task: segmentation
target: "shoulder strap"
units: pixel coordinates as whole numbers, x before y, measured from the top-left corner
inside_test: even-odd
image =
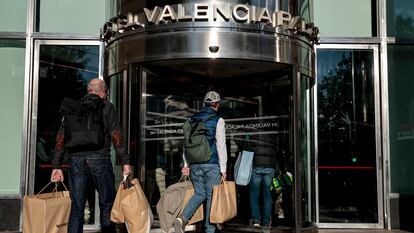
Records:
[[[199,125],[200,123],[204,123],[208,121],[210,119],[216,115],[214,114],[210,114],[212,115],[209,115],[203,119],[201,120],[203,121],[198,121],[192,128],[191,126],[191,131],[189,135],[190,137],[192,136]],[[189,119],[188,119],[189,121],[191,120]]]
[[[194,133],[200,122],[197,122],[193,127],[191,124],[191,118],[190,118],[187,120],[190,124],[189,125],[191,129],[190,134],[189,132],[189,137],[191,137]]]
[[[204,123],[213,117],[217,115],[214,114],[210,114],[212,115],[208,115],[205,119],[204,118],[202,122]]]

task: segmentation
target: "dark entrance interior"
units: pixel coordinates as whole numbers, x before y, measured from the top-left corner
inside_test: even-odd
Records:
[[[158,61],[142,64],[135,64],[131,66],[130,111],[130,128],[131,154],[136,156],[136,175],[143,180],[143,186],[155,213],[155,207],[161,195],[169,185],[178,182],[181,176],[183,149],[183,137],[181,127],[182,123],[190,116],[202,108],[204,94],[210,90],[218,91],[222,98],[219,114],[226,122],[226,140],[228,156],[227,172],[229,180],[233,180],[234,164],[240,151],[246,150],[249,145],[268,139],[276,149],[275,157],[277,157],[276,176],[280,173],[285,174],[294,172],[292,155],[292,122],[291,118],[292,108],[292,67],[284,64],[243,60],[221,59],[185,59],[179,60]],[[290,229],[293,225],[292,187],[285,186],[280,193],[272,192],[272,229]],[[251,219],[250,208],[250,195],[249,186],[237,186],[238,198],[238,216],[226,224],[233,229],[237,228],[250,231],[256,228],[248,227]],[[263,208],[263,199],[260,195],[259,208]]]

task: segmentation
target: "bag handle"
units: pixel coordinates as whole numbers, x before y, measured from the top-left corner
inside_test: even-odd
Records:
[[[68,191],[68,190],[64,183],[60,181],[61,182],[55,182],[55,186],[53,190],[55,192],[57,192],[58,184],[61,183],[62,184],[66,191]]]
[[[187,181],[187,178],[191,183],[191,179],[190,176],[184,175],[182,175],[179,180],[178,183],[182,182],[183,180],[184,182]]]
[[[133,179],[128,175],[123,174],[123,178],[122,182],[126,182],[129,177],[129,180]]]
[[[55,185],[54,190],[53,188],[52,193],[58,192],[57,190],[59,183],[61,183],[65,189],[67,191],[68,191],[67,187],[65,185],[62,181],[57,182],[53,181],[50,181],[47,185],[42,188],[35,196],[36,199],[37,197],[37,196],[41,194],[51,183],[54,183]]]
[[[124,189],[127,189],[133,186],[133,184],[131,182],[133,179],[131,175],[123,175],[123,178],[122,183],[124,187]]]

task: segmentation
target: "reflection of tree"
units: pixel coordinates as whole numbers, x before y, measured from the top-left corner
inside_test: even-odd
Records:
[[[91,59],[87,56],[91,52],[89,47],[83,46],[84,47],[76,46],[48,46],[41,49],[40,66],[47,70],[45,75],[39,77],[49,79],[55,79],[59,82],[60,88],[58,96],[68,96],[74,98],[80,98],[86,91],[86,83],[84,79],[85,74],[94,75],[98,75],[92,70],[96,67],[87,67]]]
[[[371,223],[377,221],[377,202],[376,169],[374,116],[373,110],[374,103],[372,74],[370,73],[372,57],[369,53],[358,51],[342,52],[336,67],[321,78],[318,88],[318,117],[319,165],[344,166],[348,168],[343,170],[334,168],[327,168],[330,170],[320,170],[319,181],[321,185],[319,191],[321,208],[337,213],[343,216],[341,212],[346,211],[350,219],[355,218],[357,222]],[[354,167],[362,167],[362,165],[373,169],[361,170],[355,170]]]
[[[344,158],[339,153],[344,153],[347,151],[345,147],[351,143],[351,126],[348,113],[352,113],[352,57],[348,54],[344,52],[342,55],[342,59],[337,65],[334,71],[329,71],[327,75],[323,77],[318,86],[318,112],[319,118],[318,122],[319,128],[319,140],[321,152],[320,156],[329,155],[331,159]],[[328,162],[326,157],[324,161]]]
[[[410,17],[406,17],[398,16],[396,18],[396,27],[395,36],[400,37],[412,37],[414,34],[414,19]]]
[[[49,182],[50,178],[50,168],[42,167],[50,163],[51,150],[54,148],[56,133],[60,124],[61,117],[59,112],[60,104],[64,97],[78,98],[84,95],[86,91],[87,84],[86,80],[98,74],[98,67],[89,67],[88,64],[96,64],[99,56],[98,51],[98,46],[52,46],[45,45],[40,47],[39,54],[39,80],[38,89],[37,136],[36,149],[37,155],[36,159],[35,182],[35,192],[37,192]]]
[[[79,98],[86,94],[87,84],[87,80],[97,75],[98,71],[98,67],[91,67],[92,59],[99,57],[97,46],[40,46],[39,69],[39,80],[38,103],[38,131],[50,130],[52,139],[60,123],[60,115],[59,110],[60,104],[64,97]],[[53,147],[53,140],[49,146]]]

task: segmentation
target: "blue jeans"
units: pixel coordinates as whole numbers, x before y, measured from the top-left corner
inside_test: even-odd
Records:
[[[214,185],[218,185],[221,179],[221,175],[219,165],[213,164],[195,164],[190,166],[190,175],[195,191],[194,195],[190,199],[183,211],[183,220],[188,221],[193,215],[200,205],[207,199],[205,215],[205,223],[206,233],[215,233],[215,226],[210,224],[210,210],[211,206],[212,192]]]
[[[102,232],[115,232],[114,224],[110,220],[110,214],[115,196],[114,177],[112,165],[110,157],[99,154],[78,153],[74,156],[71,156],[69,160],[69,170],[68,174],[69,182],[69,186],[72,202],[68,226],[68,233],[83,233],[84,215],[84,211],[86,202],[88,195],[88,190],[91,185],[95,187],[99,195],[100,219],[102,228]]]
[[[271,221],[272,197],[270,191],[270,186],[272,182],[276,169],[272,168],[257,167],[253,167],[251,179],[249,184],[250,192],[250,197],[251,217],[254,222],[259,223],[262,221],[262,225],[270,225]],[[260,192],[262,192],[263,198],[263,216],[260,212],[260,207],[259,196]]]

